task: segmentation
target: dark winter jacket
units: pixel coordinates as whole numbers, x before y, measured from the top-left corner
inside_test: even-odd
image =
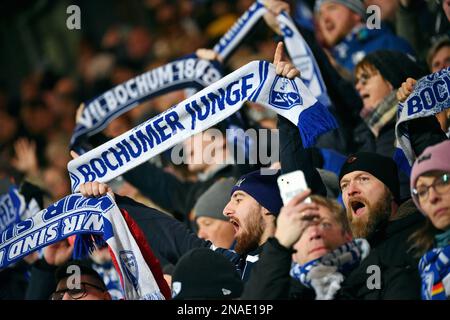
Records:
[[[369,240],[371,247],[369,255],[362,261],[360,265],[349,274],[342,283],[341,290],[336,294],[336,299],[379,300],[394,299],[420,299],[420,290],[421,282],[417,267],[418,261],[410,250],[411,245],[408,241],[408,237],[424,223],[423,215],[419,213],[411,200],[401,206],[397,214],[398,218],[379,228]],[[275,238],[271,238],[264,246],[258,263],[253,270],[243,292],[242,299],[314,299],[315,295],[314,291],[304,286],[296,280],[292,279],[289,274],[293,250],[281,246]]]

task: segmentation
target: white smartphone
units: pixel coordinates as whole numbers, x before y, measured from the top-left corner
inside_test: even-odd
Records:
[[[277,180],[280,192],[281,197],[284,205],[285,205],[294,197],[308,188],[307,185],[304,174],[301,170],[297,170],[286,174],[280,175]],[[304,202],[307,203],[311,203],[311,198],[307,197]]]

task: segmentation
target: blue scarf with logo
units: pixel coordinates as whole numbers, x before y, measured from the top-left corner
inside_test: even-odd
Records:
[[[303,143],[307,147],[311,146],[319,135],[337,127],[336,121],[329,111],[317,100],[299,78],[291,80],[278,76],[275,71],[275,66],[265,61],[253,61],[244,66],[157,116],[69,162],[68,167],[73,191],[77,191],[81,183],[92,181],[107,182],[115,178],[177,144],[227,118],[240,109],[246,101],[256,102],[286,118],[298,126]]]

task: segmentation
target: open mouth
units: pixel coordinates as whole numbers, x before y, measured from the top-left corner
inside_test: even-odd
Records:
[[[366,207],[364,203],[356,200],[352,200],[350,203],[350,205],[352,209],[354,215],[359,216],[363,214],[365,210],[365,206]]]
[[[229,221],[232,225],[235,231],[236,234],[238,232],[240,227],[239,223],[235,220],[234,219],[230,219]]]

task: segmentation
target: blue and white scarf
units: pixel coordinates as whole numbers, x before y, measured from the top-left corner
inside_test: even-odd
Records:
[[[275,66],[265,61],[253,61],[230,74],[175,106],[121,135],[69,162],[68,167],[72,185],[72,189],[75,193],[81,184],[90,181],[108,182],[195,134],[200,132],[227,118],[241,108],[246,101],[256,102],[276,112],[298,126],[303,143],[307,147],[311,146],[319,135],[337,127],[335,119],[323,105],[319,103],[298,77],[293,80],[278,76],[275,71]]]
[[[118,271],[121,276],[126,299],[164,299],[159,287],[136,242],[115,202],[109,195],[98,198],[86,198],[79,194],[72,194],[62,199],[36,214],[30,218],[13,225],[0,234],[0,269],[4,268],[36,250],[62,240],[72,235],[77,235],[77,243],[80,235],[86,234],[90,235],[89,239],[94,239],[98,243],[106,241],[116,261],[120,261]],[[95,244],[92,242],[87,245],[93,250]]]
[[[30,217],[36,213],[41,209],[35,199],[31,199],[29,203],[26,202],[25,197],[21,194],[16,186],[11,186],[6,194],[0,196],[0,233],[2,232],[12,225]]]
[[[360,264],[361,261],[367,257],[370,251],[370,246],[366,239],[354,239],[322,257],[311,261],[303,265],[293,263],[291,268],[290,275],[307,287],[314,289],[316,296],[316,300],[332,300],[340,288],[345,276]]]
[[[147,100],[172,91],[185,88],[202,89],[215,82],[222,77],[220,64],[216,61],[212,61],[200,59],[192,54],[169,63],[139,75],[127,81],[84,103],[84,108],[82,114],[77,120],[76,125],[71,140],[71,149],[76,151],[80,154],[85,152],[81,145],[82,141],[87,137],[91,136],[102,130],[113,120],[122,114],[128,111]]]
[[[450,67],[439,71],[424,77],[418,80],[412,93],[405,102],[399,104],[397,115],[396,133],[397,145],[399,149],[396,150],[395,159],[407,159],[406,165],[412,166],[414,162],[415,158],[414,152],[412,148],[408,132],[408,121],[423,117],[432,116],[446,109],[450,108]],[[401,164],[401,161],[396,162]],[[400,164],[400,167],[405,166]]]
[[[324,106],[329,107],[331,103],[319,68],[313,54],[305,40],[299,32],[290,16],[287,13],[283,12],[276,17],[289,55],[295,67],[300,70],[300,77],[305,84],[312,93]],[[242,41],[252,28],[267,11],[262,0],[258,0],[245,12],[222,38],[218,42],[213,49],[225,61]]]
[[[423,300],[447,300],[450,296],[450,245],[447,246],[430,250],[422,257],[419,263],[419,270],[422,280],[422,288],[421,292]]]

